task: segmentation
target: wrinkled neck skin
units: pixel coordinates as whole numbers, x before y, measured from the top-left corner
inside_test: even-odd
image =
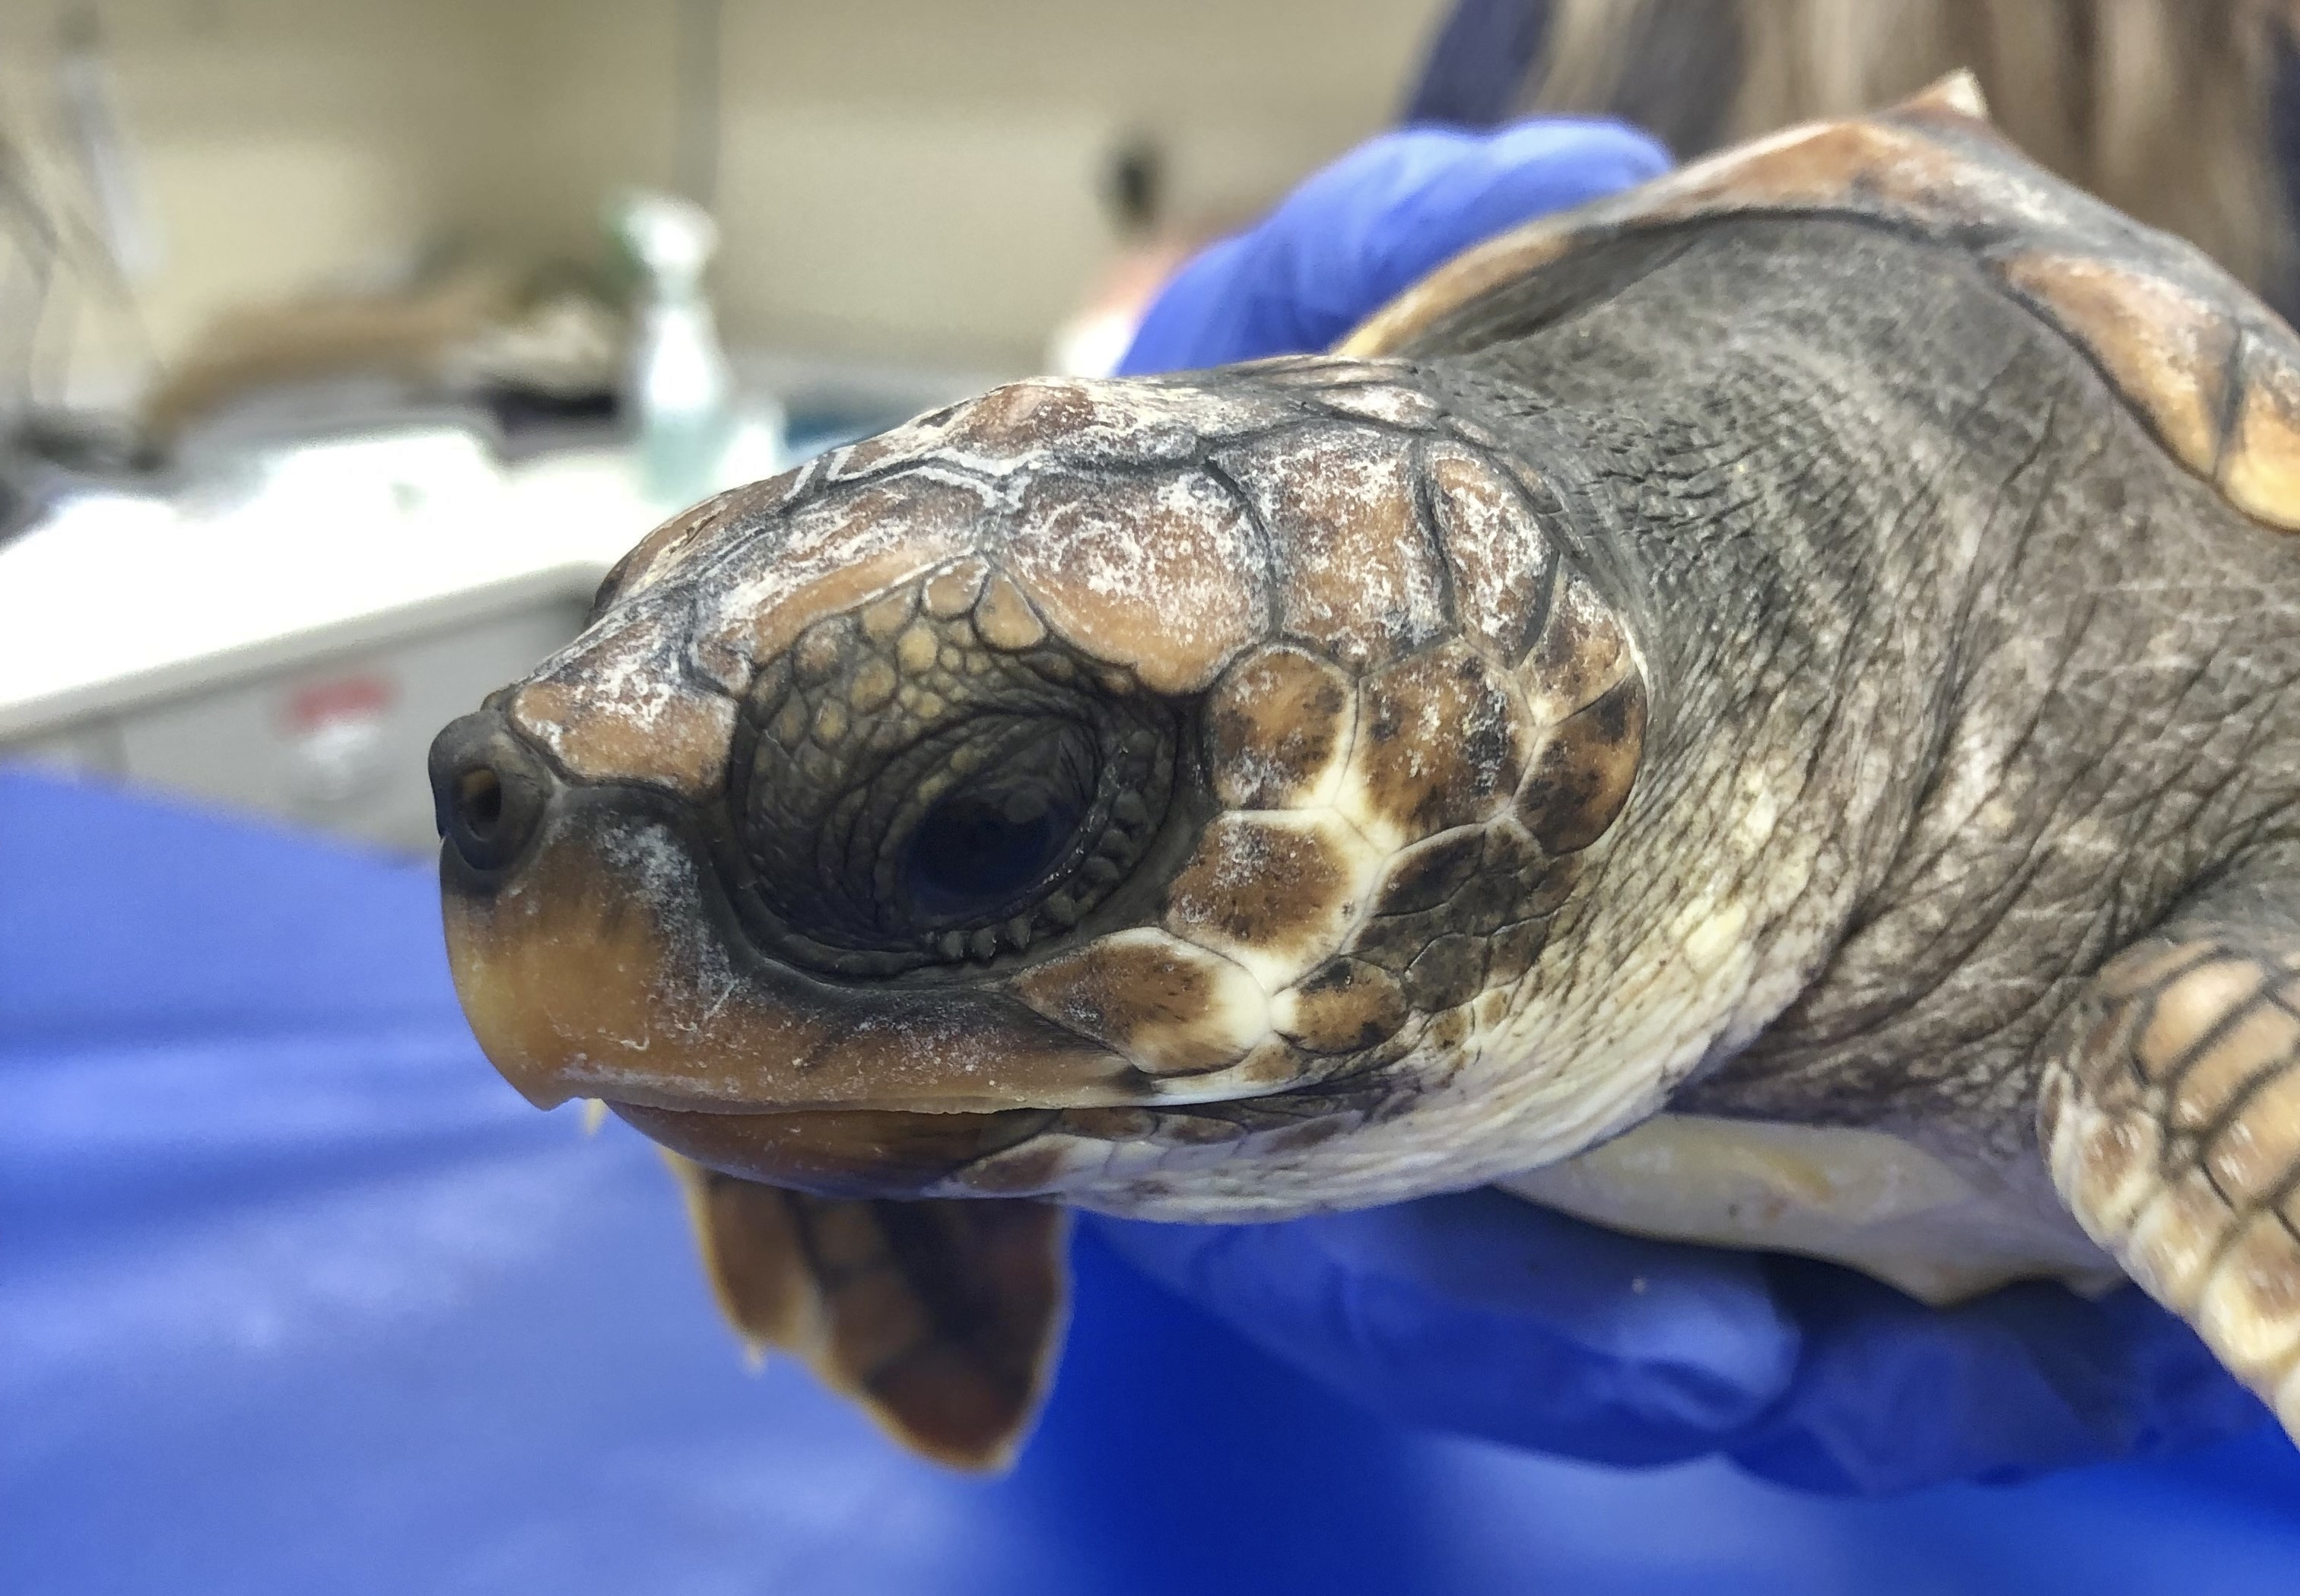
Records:
[[[1952,663],[1962,649],[1993,647],[1970,612],[2017,562],[2017,495],[2007,492],[2041,445],[2033,426],[1978,440],[1941,424],[1939,391],[1981,392],[2002,376],[2003,351],[1948,372],[1904,364],[1888,377],[1851,346],[1835,362],[1767,339],[1738,294],[1692,281],[1646,305],[1632,294],[1584,312],[1566,327],[1421,362],[1419,382],[1446,410],[1492,433],[1521,464],[1564,565],[1590,583],[1628,634],[1652,707],[1629,802],[1602,838],[1572,859],[1573,881],[1536,963],[1508,994],[1505,1016],[1455,1037],[1433,1032],[1398,1077],[1412,1084],[1409,1109],[1325,1147],[1300,1171],[1268,1162],[1205,1169],[1164,1191],[1127,1185],[1078,1193],[1085,1205],[1177,1217],[1230,1218],[1373,1201],[1488,1182],[1584,1151],[1730,1070],[1791,1007],[1813,991],[1904,853],[1959,704]]]
[[[1634,641],[1654,706],[1634,795],[1610,835],[1587,855],[1577,893],[1558,919],[1513,1042],[1524,1059],[1582,1059],[1571,1107],[1530,1099],[1508,1118],[1490,1161],[1528,1167],[1580,1151],[1658,1110],[1685,1083],[1714,1076],[1815,983],[1906,839],[1951,712],[1945,664],[1960,612],[1990,574],[1981,534],[1993,517],[1978,486],[1966,504],[1912,504],[1906,478],[1879,471],[1878,459],[1896,435],[1905,476],[1950,475],[1903,417],[1848,417],[1841,394],[1768,390],[1716,427],[1615,386],[1619,368],[1591,348],[1587,373],[1561,369],[1538,340],[1428,370],[1434,391],[1508,436],[1555,493],[1569,554],[1611,603]],[[1671,382],[1667,396],[1714,401]]]
[[[1395,1068],[1363,1125],[1298,1161],[1264,1154],[1191,1168],[1187,1177],[1127,1179],[1121,1164],[1066,1194],[1082,1206],[1154,1217],[1229,1219],[1352,1206],[1486,1183],[1582,1152],[1658,1111],[1690,1083],[1717,1078],[1816,984],[1904,845],[1954,708],[1946,665],[1972,596],[2006,568],[1987,547],[1997,497],[1983,482],[1915,494],[1912,482],[1954,479],[1956,448],[1912,408],[1839,382],[1786,382],[1767,354],[1686,375],[1676,357],[1686,306],[1622,317],[1604,339],[1603,311],[1581,317],[1569,340],[1542,334],[1421,362],[1416,381],[1446,410],[1492,435],[1517,463],[1562,564],[1594,588],[1627,636],[1652,705],[1633,789],[1605,835],[1564,864],[1572,882],[1531,968],[1464,1027],[1431,1027]],[[2008,460],[2035,452],[2035,437],[2003,440]]]
[[[1535,332],[1423,354],[1433,387],[1504,432],[1556,487],[1584,561],[1612,594],[1647,666],[1654,712],[1635,797],[1591,871],[1545,988],[1550,1046],[1609,1046],[1623,1054],[1621,1126],[1652,1108],[1892,1130],[1973,1170],[2036,1186],[2034,1069],[2040,1045],[2102,957],[2158,920],[2200,875],[2289,829],[2290,783],[2251,751],[2288,736],[2295,577],[2284,552],[2179,470],[2056,337],[1942,254],[1867,229],[1749,223],[1593,269],[1628,276],[1627,287]]]

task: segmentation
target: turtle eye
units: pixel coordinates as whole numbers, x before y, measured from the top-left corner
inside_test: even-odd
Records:
[[[896,810],[879,850],[901,861],[879,910],[889,921],[924,933],[945,956],[972,955],[979,934],[1026,946],[1032,935],[1069,923],[1087,885],[1075,880],[1105,844],[1120,858],[1134,853],[1111,810],[1138,807],[1140,796],[1104,795],[1104,750],[1092,723],[1067,719],[1024,719],[992,712],[962,726],[930,748],[934,764],[908,802]],[[1041,910],[1047,910],[1055,926],[1040,925]]]
[[[926,915],[971,919],[992,912],[1026,894],[1057,863],[1081,815],[1077,795],[1053,790],[1045,781],[1027,777],[949,796],[927,813],[910,840],[903,884],[910,902]]]
[[[935,965],[972,965],[1017,954],[1074,928],[1134,872],[1162,824],[1171,800],[1179,736],[1177,707],[1047,640],[1025,652],[988,649],[959,622],[937,627],[929,653],[925,619],[888,644],[849,627],[805,642],[754,686],[744,719],[754,729],[732,777],[742,854],[736,874],[737,907],[776,955],[838,975],[877,977]],[[921,668],[903,672],[901,649]]]

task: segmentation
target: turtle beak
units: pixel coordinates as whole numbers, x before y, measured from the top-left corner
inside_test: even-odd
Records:
[[[1138,1103],[1161,1096],[1161,1085],[1117,1052],[1042,1017],[997,983],[971,986],[830,983],[763,956],[745,939],[723,891],[703,816],[657,788],[563,780],[498,715],[485,711],[451,724],[434,744],[431,769],[440,814],[443,920],[457,992],[481,1048],[512,1085],[540,1108],[589,1096],[613,1105],[738,1116],[827,1110],[976,1115],[1008,1110]]]

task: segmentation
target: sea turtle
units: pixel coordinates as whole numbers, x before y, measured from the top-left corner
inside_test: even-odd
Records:
[[[579,640],[442,733],[434,749],[447,936],[462,1003],[488,1057],[538,1104],[595,1097],[678,1155],[721,1300],[753,1342],[792,1348],[929,1455],[978,1464],[1008,1456],[1045,1383],[1062,1316],[1062,1204],[1175,1220],[1262,1219],[1490,1183],[1638,1232],[1831,1256],[1939,1301],[2022,1276],[2140,1281],[2300,1429],[2300,342],[2207,259],[2060,184],[2003,144],[1961,79],[1886,113],[1788,131],[1471,251],[1409,291],[1331,353],[1141,381],[1021,381],[705,503],[651,534],[612,571]]]

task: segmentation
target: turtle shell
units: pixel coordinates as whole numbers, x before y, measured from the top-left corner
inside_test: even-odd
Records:
[[[1510,231],[1455,258],[1380,310],[1340,344],[1337,353],[1354,357],[1412,356],[1446,345],[1488,298],[1596,246],[1723,218],[1811,216],[1875,225],[1962,251],[1977,259],[2004,291],[2071,340],[2183,466],[2211,483],[2239,511],[2280,530],[2300,530],[2300,342],[2284,321],[2191,245],[2146,228],[2037,168],[1994,130],[1974,80],[1962,72],[1879,115],[1804,125],[1690,165],[1636,190]]]

